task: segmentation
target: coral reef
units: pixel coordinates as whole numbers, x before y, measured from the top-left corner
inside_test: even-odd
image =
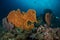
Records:
[[[2,21],[2,26],[0,26],[4,28],[0,28],[1,32],[0,33],[0,40],[60,40],[60,28],[59,27],[55,28],[52,28],[46,24],[44,24],[44,22],[42,18],[43,18],[42,15],[40,17],[36,17],[36,12],[35,11],[30,9],[26,12],[22,12],[18,9],[19,10],[14,10],[9,13],[8,16],[3,18]],[[46,19],[47,21],[47,18]],[[42,23],[42,21],[43,21],[43,22]]]
[[[60,28],[53,28],[53,29],[49,27],[49,28],[43,26],[39,26],[41,27],[37,28],[36,32],[32,31],[34,30],[29,31],[25,31],[18,28],[13,29],[16,31],[11,30],[13,31],[9,31],[3,34],[3,37],[2,35],[1,40],[60,40]]]

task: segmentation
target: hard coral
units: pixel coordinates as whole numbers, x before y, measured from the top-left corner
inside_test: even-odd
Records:
[[[15,25],[15,26],[23,29],[26,30],[28,29],[29,30],[33,28],[34,28],[34,24],[32,23],[37,22],[36,17],[36,12],[33,10],[29,10],[25,13],[21,13],[19,9],[16,11],[15,10],[10,12],[7,17],[8,21],[9,22]],[[32,22],[30,23],[32,24],[28,25],[28,21]]]

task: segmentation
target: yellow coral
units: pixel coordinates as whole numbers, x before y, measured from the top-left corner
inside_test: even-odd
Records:
[[[16,11],[15,10],[10,12],[7,17],[8,21],[9,22],[13,24],[17,27],[21,28],[25,30],[29,30],[34,28],[34,24],[32,23],[37,22],[36,17],[36,12],[33,10],[28,10],[27,12],[21,13],[19,9]],[[32,24],[28,25],[28,21],[32,22],[30,23]]]

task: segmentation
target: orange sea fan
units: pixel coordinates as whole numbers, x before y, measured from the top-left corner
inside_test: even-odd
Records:
[[[30,30],[34,28],[34,24],[29,20],[27,20],[23,23],[25,24],[23,25],[25,30]],[[29,24],[29,22],[30,22],[30,23]]]
[[[12,11],[8,14],[7,19],[8,17],[8,22],[12,23],[13,24],[18,27],[22,26],[23,22],[22,17],[22,13],[21,15],[20,10],[14,11],[16,10]]]
[[[28,19],[32,21],[33,22],[37,22],[36,17],[36,11],[34,10],[29,9],[27,12]]]
[[[30,9],[31,10],[29,10],[25,13],[24,14],[23,19],[25,20],[24,23],[25,29],[33,29],[34,28],[34,24],[32,23],[37,22],[36,17],[36,12],[35,11]],[[29,26],[28,23],[30,20],[31,24]]]
[[[21,13],[19,9],[18,10],[14,11],[16,10],[11,11],[8,15],[7,17],[8,21],[9,22],[13,24],[17,27],[21,28],[25,30],[29,30],[34,28],[34,24],[32,23],[37,22],[36,17],[36,12],[33,10],[28,10],[27,12]],[[28,21],[32,22],[30,23],[32,24],[28,25]]]

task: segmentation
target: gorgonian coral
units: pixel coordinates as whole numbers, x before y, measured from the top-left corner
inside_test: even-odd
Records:
[[[15,25],[15,26],[23,29],[26,30],[28,29],[29,30],[33,28],[34,28],[34,24],[32,23],[37,22],[36,17],[36,13],[33,9],[32,11],[31,9],[26,12],[22,13],[23,12],[20,12],[19,8],[18,10],[14,11],[16,10],[11,11],[8,15],[7,17],[8,21],[9,22]],[[30,23],[32,24],[28,25],[28,21],[32,22]]]
[[[19,27],[23,24],[22,15],[19,10],[16,11],[14,10],[10,12],[7,17],[8,18],[8,22],[12,23],[13,24],[18,27]]]
[[[14,27],[14,25],[8,22],[6,17],[2,19],[2,23],[3,27],[4,28],[9,31],[10,29],[11,31]]]

